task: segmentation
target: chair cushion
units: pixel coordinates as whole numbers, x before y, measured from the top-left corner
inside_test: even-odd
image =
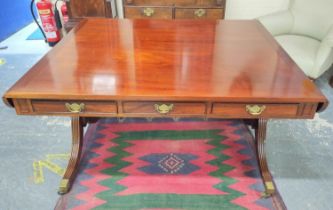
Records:
[[[292,14],[294,18],[294,24],[292,29],[289,34],[299,34],[309,36],[319,40],[322,40],[329,30],[333,23],[333,10],[332,12],[333,4],[333,0],[290,0],[290,9]]]
[[[295,62],[304,72],[307,75],[311,75],[311,73],[314,69],[315,62],[320,43],[318,40],[308,37],[296,35],[278,35],[280,36],[275,36],[275,38],[278,42],[289,55]]]

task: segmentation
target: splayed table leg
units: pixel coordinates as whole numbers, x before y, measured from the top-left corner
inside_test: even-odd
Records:
[[[82,150],[83,138],[83,119],[78,116],[74,116],[76,117],[72,117],[71,123],[72,129],[72,147],[71,156],[65,173],[59,187],[58,193],[62,195],[62,194],[66,194],[70,189],[75,178],[77,169],[79,165]]]
[[[261,175],[263,179],[265,187],[265,192],[261,195],[264,197],[268,197],[272,196],[275,192],[275,189],[271,174],[269,170],[266,158],[265,149],[266,134],[267,126],[267,119],[258,119],[257,124],[255,130],[255,136],[256,140],[257,152],[260,170],[261,171]]]

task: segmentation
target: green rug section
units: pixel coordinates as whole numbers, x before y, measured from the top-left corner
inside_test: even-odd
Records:
[[[223,144],[224,136],[219,135],[222,130],[188,130],[184,131],[170,130],[164,130],[160,131],[149,131],[127,132],[121,132],[115,133],[119,136],[111,140],[118,145],[108,149],[116,155],[105,160],[115,166],[104,170],[101,172],[111,176],[110,179],[102,181],[98,184],[109,187],[110,190],[102,192],[95,196],[101,199],[107,201],[104,205],[99,206],[94,209],[101,210],[109,209],[130,210],[157,208],[161,209],[166,208],[193,210],[218,210],[225,209],[232,210],[245,209],[230,202],[244,194],[240,192],[227,187],[237,181],[231,177],[226,176],[223,174],[235,168],[221,163],[231,157],[223,154],[222,151],[230,147]],[[132,164],[122,159],[131,155],[131,154],[123,150],[132,145],[129,141],[150,140],[168,140],[183,141],[197,139],[208,139],[207,143],[215,147],[208,152],[217,158],[207,163],[217,167],[219,169],[209,174],[222,180],[221,182],[213,187],[227,193],[226,195],[198,195],[194,194],[190,195],[176,194],[141,194],[122,196],[115,196],[115,194],[126,188],[116,183],[128,175],[119,170]]]

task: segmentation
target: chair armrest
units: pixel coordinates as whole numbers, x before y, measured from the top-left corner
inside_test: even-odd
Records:
[[[284,34],[290,32],[293,26],[294,22],[294,18],[291,12],[287,10],[288,11],[283,11],[260,17],[258,19],[273,36]]]
[[[315,75],[310,75],[314,78],[317,78],[327,70],[328,70],[333,63],[333,26],[332,26],[329,31],[323,39],[318,49],[313,73]]]

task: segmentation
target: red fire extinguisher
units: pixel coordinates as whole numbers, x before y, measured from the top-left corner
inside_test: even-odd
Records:
[[[54,46],[61,38],[60,34],[60,30],[57,28],[55,19],[52,7],[52,4],[50,0],[40,0],[36,5],[42,23],[42,27],[44,31],[48,42],[50,46]]]
[[[69,18],[66,4],[64,4],[66,3],[62,4],[61,8],[62,18],[63,16],[63,21],[64,23],[68,22]]]

